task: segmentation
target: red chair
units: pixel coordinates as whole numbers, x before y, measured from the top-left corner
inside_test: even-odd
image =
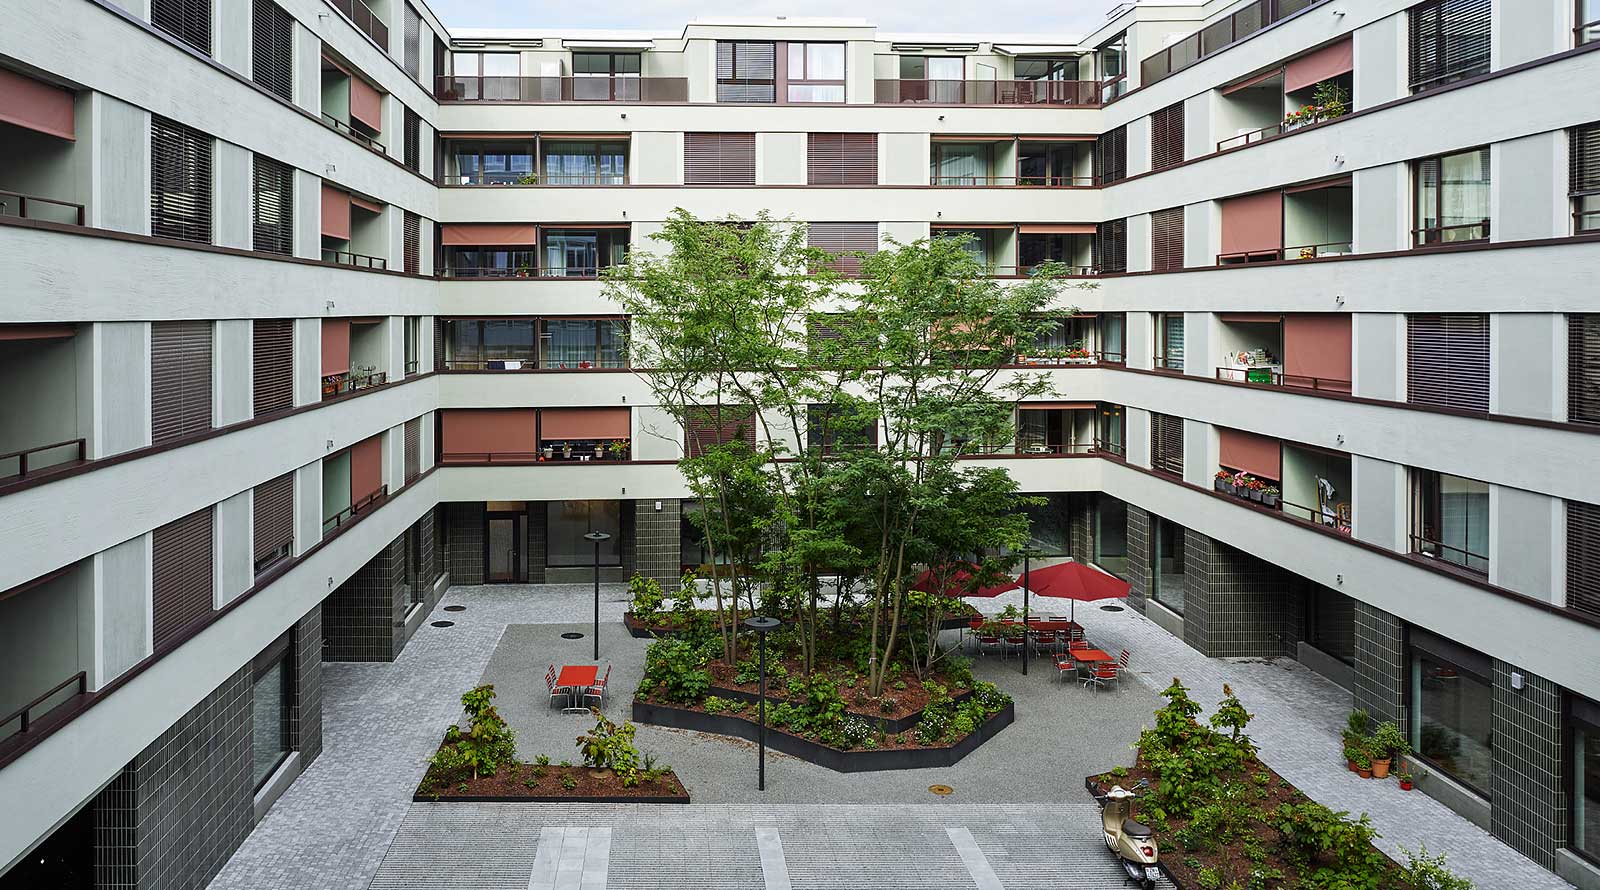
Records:
[[[556,667],[552,664],[549,668],[545,676],[546,684],[550,697],[549,702],[551,706],[555,705],[558,699],[568,696],[568,692],[565,687],[557,687],[555,683],[557,676]]]
[[[1130,654],[1126,648],[1122,649],[1118,658],[1118,663],[1121,669],[1125,671],[1129,668]]]
[[[584,698],[587,703],[589,699],[594,699],[597,704],[603,704],[608,688],[608,684],[611,667],[608,665],[604,677],[599,680],[585,692]]]
[[[965,637],[968,633],[976,639],[980,633],[985,621],[983,617],[979,616],[970,619],[967,625],[966,631],[963,635],[962,646],[965,646]]]
[[[1000,637],[992,631],[980,631],[978,634],[978,642],[980,655],[986,655],[990,649],[999,649],[1002,645]]]
[[[1087,641],[1080,637],[1069,641],[1069,651],[1074,650],[1082,650],[1092,648]]]
[[[1054,653],[1058,647],[1058,637],[1056,631],[1036,631],[1031,634],[1033,651],[1037,653]]]
[[[1111,683],[1117,682],[1120,678],[1120,666],[1114,663],[1105,662],[1096,664],[1084,682],[1086,687],[1092,686],[1097,690]]]
[[[1070,675],[1075,676],[1078,671],[1078,663],[1069,655],[1064,654],[1056,656],[1055,665],[1058,670],[1058,677],[1065,678]]]

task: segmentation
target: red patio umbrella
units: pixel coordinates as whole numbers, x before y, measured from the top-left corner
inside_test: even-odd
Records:
[[[1120,598],[1125,598],[1129,591],[1129,584],[1109,574],[1081,562],[1069,561],[1028,572],[1025,576],[1027,584],[1032,593],[1048,597],[1065,598],[1073,600],[1073,616],[1075,619],[1075,602]]]
[[[969,587],[976,568],[969,563],[963,563],[952,572],[947,572],[942,584],[931,569],[923,571],[911,585],[912,589],[929,593],[941,593],[954,596],[991,598],[1012,590],[1018,589],[1019,585],[1015,580],[1008,580],[999,584],[971,589]]]

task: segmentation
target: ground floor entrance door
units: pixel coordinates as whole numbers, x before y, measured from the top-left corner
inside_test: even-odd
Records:
[[[525,538],[525,513],[488,513],[487,517],[486,544],[486,571],[485,580],[490,583],[505,583],[525,580],[524,561],[522,551]]]

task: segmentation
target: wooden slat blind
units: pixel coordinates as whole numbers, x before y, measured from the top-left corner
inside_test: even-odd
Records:
[[[876,223],[811,223],[808,229],[808,245],[835,254],[843,254],[847,252],[869,254],[876,253],[878,248],[878,227]],[[854,275],[859,273],[861,258],[853,255],[839,256],[829,267],[845,275]]]
[[[1126,244],[1127,240],[1126,219],[1117,219],[1097,224],[1095,248],[1095,261],[1099,272],[1104,273],[1125,272],[1127,267],[1126,256]]]
[[[809,133],[808,138],[808,184],[876,185],[878,180],[878,142],[876,133]]]
[[[1569,176],[1569,190],[1572,197],[1600,194],[1600,122],[1573,128],[1570,135]]]
[[[414,172],[420,172],[421,117],[407,106],[404,110],[404,130],[403,134],[405,165],[408,169]]]
[[[257,251],[287,256],[293,255],[294,229],[293,196],[293,167],[262,155],[254,155],[253,160],[252,246]]]
[[[204,243],[212,243],[212,138],[204,133],[160,116],[151,115],[151,234],[155,236]]]
[[[212,426],[212,323],[207,321],[152,322],[151,329],[151,414],[152,444],[158,445],[210,430]]]
[[[1184,427],[1182,418],[1177,416],[1151,412],[1151,461],[1154,469],[1182,476],[1184,459]]]
[[[289,319],[258,319],[253,322],[253,393],[254,416],[262,417],[293,408],[293,321]]]
[[[1600,426],[1600,314],[1569,314],[1568,319],[1569,330],[1568,381],[1569,398],[1568,418],[1571,422]]]
[[[432,321],[433,347],[433,366],[435,371],[445,370],[445,337],[446,323],[443,318],[435,316]]]
[[[1179,207],[1152,212],[1151,217],[1151,254],[1152,272],[1181,271],[1184,267],[1184,207]]]
[[[213,508],[209,506],[153,530],[152,538],[153,646],[158,650],[192,624],[213,610]]]
[[[756,180],[755,171],[755,135],[751,133],[685,133],[685,185],[754,185]]]
[[[1152,170],[1158,170],[1179,164],[1184,160],[1184,102],[1179,102],[1158,110],[1151,115],[1151,152]]]
[[[1412,91],[1421,91],[1487,72],[1490,65],[1491,25],[1491,0],[1429,0],[1409,10],[1409,80]]]
[[[254,555],[257,572],[292,552],[294,533],[294,473],[290,472],[257,485],[253,495],[254,533]]]
[[[753,409],[749,405],[695,406],[688,411],[684,432],[684,452],[687,457],[696,457],[713,447],[740,440],[753,449],[756,443],[756,420]]]
[[[421,468],[420,436],[421,430],[421,416],[406,421],[404,428],[404,464],[405,482],[408,484],[420,476]]]
[[[1600,506],[1576,501],[1567,501],[1566,604],[1568,608],[1594,616],[1600,616]]]
[[[1126,126],[1122,126],[1096,137],[1094,157],[1095,172],[1098,182],[1103,185],[1118,181],[1126,177]]]
[[[212,37],[211,10],[212,0],[152,0],[150,7],[150,19],[152,24],[201,52],[210,55]]]
[[[1427,314],[1408,316],[1408,337],[1407,386],[1409,402],[1486,413],[1489,409],[1490,348],[1489,350],[1489,316],[1480,314]]]
[[[421,16],[410,3],[406,3],[404,11],[404,30],[403,61],[404,69],[409,76],[420,82],[420,50]]]
[[[770,42],[717,41],[716,49],[717,102],[772,103],[776,101],[776,43]]]
[[[403,269],[408,274],[420,274],[420,215],[405,210],[403,220]]]
[[[287,101],[293,101],[293,33],[294,19],[272,0],[254,0],[252,40],[252,80]]]

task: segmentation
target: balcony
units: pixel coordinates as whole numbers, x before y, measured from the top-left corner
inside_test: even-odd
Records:
[[[321,57],[320,80],[321,107],[320,118],[324,125],[377,153],[388,154],[382,139],[382,95],[366,81],[352,72],[356,70],[349,62],[329,56],[326,49]],[[358,0],[349,0],[361,9],[365,9]]]
[[[1308,126],[1342,117],[1353,110],[1353,45],[1348,38],[1286,62],[1281,66],[1221,89],[1217,108],[1219,132],[1237,134],[1220,140],[1216,146],[1218,152],[1243,147]]]
[[[443,102],[507,102],[549,104],[556,103],[648,103],[652,104],[683,103],[688,101],[688,79],[683,77],[593,76],[570,77],[512,76],[463,76],[445,75],[436,78],[435,97]]]
[[[322,374],[321,379],[321,396],[324,400],[385,384],[388,378],[386,345],[388,321],[377,318],[358,318],[354,319],[323,319],[321,337]]]
[[[995,139],[978,141],[936,140],[932,143],[930,163],[930,184],[944,187],[1093,188],[1096,184],[1092,169],[1092,141],[1063,139],[1047,140]]]
[[[1231,265],[1324,258],[1351,254],[1353,250],[1353,190],[1350,176],[1222,200],[1222,252],[1216,256],[1216,265]]]
[[[1323,0],[1257,0],[1149,57],[1141,63],[1141,86],[1149,86],[1281,20],[1317,4]]]
[[[1229,359],[1228,364],[1215,369],[1216,380],[1345,394],[1351,391],[1351,331],[1349,315],[1321,314],[1221,313],[1214,334],[1221,353]]]
[[[1478,575],[1485,575],[1489,572],[1490,508],[1488,483],[1438,472],[1413,468],[1410,472],[1411,506],[1410,551],[1421,557],[1447,563]]]
[[[326,538],[341,531],[387,498],[388,488],[382,481],[383,433],[358,442],[342,451],[324,458],[322,462],[322,536]]]
[[[0,67],[0,94],[8,97],[4,117],[0,121],[0,216],[80,226],[85,224],[85,208],[81,202],[88,199],[88,189],[79,183],[83,178],[78,169],[91,148],[87,141],[75,142],[76,95],[70,91]]]
[[[625,350],[626,320],[621,318],[531,318],[527,319],[444,319],[444,368],[453,371],[484,371],[579,370],[621,369],[629,367]]]
[[[387,26],[376,13],[361,0],[329,0],[333,5],[353,22],[357,28],[366,34],[387,54],[389,45],[389,32]]]
[[[1057,319],[1048,331],[1036,340],[1035,349],[1016,358],[1016,365],[1032,367],[1055,367],[1123,363],[1125,314],[1118,312],[1098,314],[1081,314]]]
[[[1302,445],[1238,430],[1219,427],[1219,467],[1213,483],[1217,491],[1280,512],[1286,517],[1346,535],[1351,535],[1353,517],[1350,455]]]
[[[444,228],[445,261],[444,276],[454,278],[501,279],[596,279],[602,271],[624,263],[631,236],[627,225],[586,228],[536,228],[532,226],[457,225],[447,224]],[[469,243],[487,236],[504,243]]]
[[[8,191],[0,190],[0,217],[36,220],[81,226],[85,225],[85,207],[79,204]]]
[[[1102,437],[1098,422],[1100,406],[1094,402],[1027,402],[1017,404],[1017,433],[1013,451],[1019,455],[1051,455],[1062,456],[1095,454],[1099,451],[1098,444]]]
[[[94,616],[82,604],[92,601],[93,577],[89,558],[0,593],[0,755],[49,731],[67,719],[88,696],[88,670],[93,667],[92,653],[81,649],[80,639],[89,639]]]
[[[0,426],[0,487],[81,463],[86,459],[85,439],[79,427],[79,402],[92,397],[86,383],[79,382],[78,367],[80,346],[75,325],[0,324],[0,377],[6,397],[0,412],[6,419]]]
[[[1074,107],[1099,107],[1100,86],[1096,81],[1028,80],[940,80],[902,79],[876,79],[874,102],[881,105],[917,104],[940,105]]]

